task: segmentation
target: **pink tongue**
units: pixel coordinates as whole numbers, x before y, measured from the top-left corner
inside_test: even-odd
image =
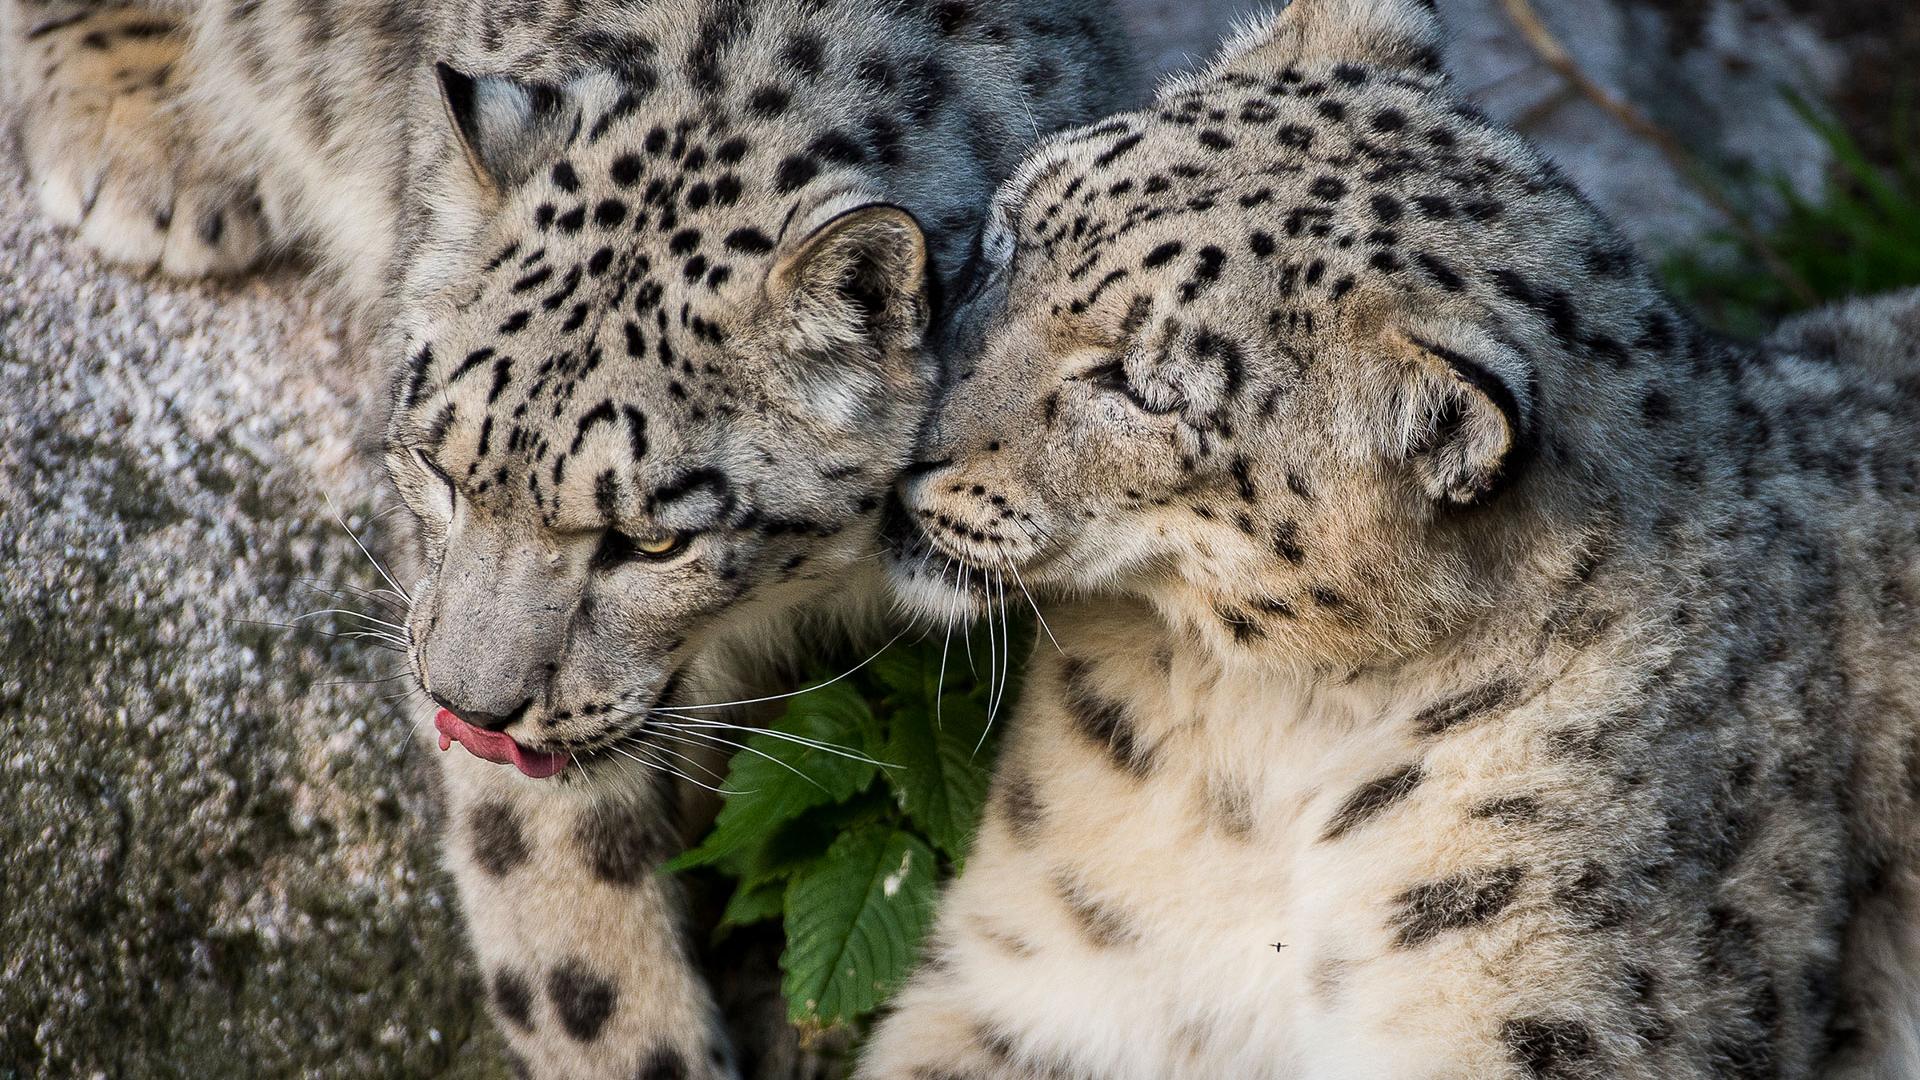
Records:
[[[528,750],[502,732],[489,731],[475,727],[443,707],[435,715],[435,726],[440,736],[440,750],[447,751],[455,740],[476,757],[498,764],[512,764],[526,776],[536,779],[548,778],[560,772],[569,763],[570,757],[567,753],[551,753]]]

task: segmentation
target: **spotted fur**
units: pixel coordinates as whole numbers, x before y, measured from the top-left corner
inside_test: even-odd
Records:
[[[519,1067],[542,1079],[812,1075],[821,1062],[799,1051],[777,999],[739,994],[778,1036],[726,1030],[682,926],[680,887],[657,866],[712,814],[711,799],[667,773],[703,778],[724,759],[715,722],[753,719],[707,710],[675,722],[655,709],[753,696],[799,648],[864,619],[883,588],[870,560],[882,493],[908,459],[937,371],[921,340],[972,245],[987,199],[1033,137],[1116,107],[1129,65],[1101,0],[650,0],[201,0],[0,0],[0,50],[41,204],[109,258],[183,275],[238,270],[279,245],[310,251],[373,329],[374,376],[390,389],[389,468],[420,529],[410,651],[423,689],[471,721],[574,763],[542,786],[461,753],[448,754],[449,855],[479,959]]]
[[[1002,575],[1039,593],[1056,647],[1043,634],[976,847],[944,901],[929,956],[869,1045],[863,1077],[1881,1078],[1920,1074],[1916,615],[1920,562],[1920,293],[1808,317],[1758,349],[1711,339],[1671,304],[1615,231],[1530,148],[1453,98],[1437,65],[1434,15],[1416,0],[1298,0],[1148,107],[1048,139],[996,198],[951,387],[894,520],[897,584],[929,613],[984,603],[954,581]]]

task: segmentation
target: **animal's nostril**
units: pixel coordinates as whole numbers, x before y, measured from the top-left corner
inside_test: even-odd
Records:
[[[504,729],[512,722],[511,718],[499,714],[470,711],[457,714],[464,720],[475,727],[490,731],[498,731]]]
[[[524,717],[534,700],[530,697],[509,713],[492,713],[460,707],[437,692],[430,696],[440,706],[472,726],[490,731],[501,731]]]

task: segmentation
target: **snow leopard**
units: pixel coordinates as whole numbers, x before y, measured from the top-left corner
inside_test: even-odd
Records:
[[[1810,314],[1756,347],[1716,338],[1676,305],[1626,240],[1541,155],[1449,90],[1434,9],[1418,0],[1296,0],[1144,107],[1046,139],[998,194],[956,322],[951,381],[887,524],[899,591],[933,616],[1032,590],[1044,621],[978,836],[914,973],[863,1055],[866,1080],[1265,1078],[1440,1080],[1914,1077],[1920,1069],[1920,292]]]
[[[724,760],[730,714],[712,707],[778,682],[785,658],[874,610],[882,586],[871,559],[883,494],[909,456],[938,368],[922,341],[974,240],[989,195],[1036,137],[1122,106],[1131,67],[1115,18],[1100,0],[441,0],[235,0],[135,3],[11,0],[0,4],[0,46],[39,205],[108,261],[183,277],[239,272],[283,251],[305,254],[372,328],[369,370],[385,389],[386,465],[418,529],[405,630],[414,677],[434,703],[447,806],[445,848],[491,1006],[522,1074],[572,1078],[785,1076],[821,1066],[796,1048],[777,998],[771,1035],[748,1016],[728,1032],[722,1003],[703,979],[679,882],[655,871],[714,809],[699,782]]]

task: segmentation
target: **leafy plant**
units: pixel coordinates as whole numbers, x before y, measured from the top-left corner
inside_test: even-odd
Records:
[[[712,830],[699,845],[669,864],[670,871],[705,867],[731,880],[733,890],[716,933],[780,918],[787,938],[781,964],[790,1017],[804,1027],[859,1026],[907,975],[931,920],[938,884],[960,868],[980,815],[997,746],[989,713],[1004,716],[1016,688],[995,683],[1008,657],[1024,656],[1025,628],[1017,621],[989,647],[999,664],[974,656],[969,641],[930,641],[890,648],[851,673],[790,698],[783,716],[733,756],[725,786],[728,794]]]
[[[1765,240],[1789,270],[1807,284],[1811,297],[1802,297],[1781,277],[1756,269],[1762,264],[1753,244],[1733,236],[1718,236],[1719,251],[1688,252],[1670,259],[1664,269],[1674,290],[1727,331],[1750,336],[1762,335],[1782,316],[1805,306],[1808,299],[1821,303],[1920,283],[1920,127],[1909,108],[1897,109],[1893,122],[1894,161],[1876,164],[1841,124],[1798,95],[1787,92],[1790,103],[1828,147],[1837,169],[1819,198],[1809,199],[1782,182],[1778,186],[1787,211]]]

